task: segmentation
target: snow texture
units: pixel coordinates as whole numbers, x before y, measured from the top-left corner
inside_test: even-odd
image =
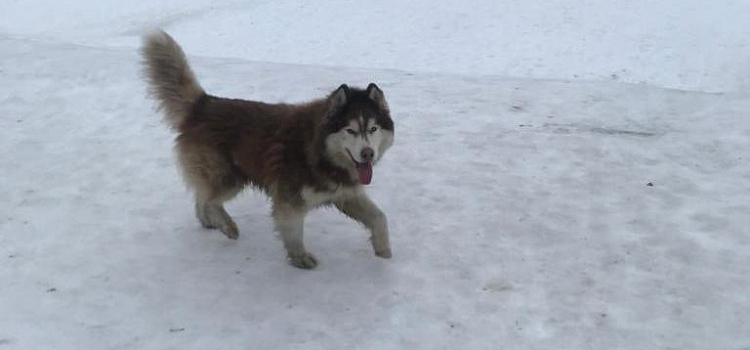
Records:
[[[750,118],[747,1],[494,1],[429,3],[373,2],[215,2],[43,1],[4,1],[0,26],[0,349],[746,349],[750,348]],[[333,210],[315,210],[306,221],[306,245],[321,261],[316,271],[301,271],[285,264],[282,244],[273,236],[268,201],[250,190],[227,205],[242,233],[237,242],[201,227],[193,216],[191,198],[173,165],[172,136],[145,95],[136,48],[144,28],[162,25],[184,45],[204,89],[221,96],[291,102],[320,97],[343,82],[358,85],[377,82],[387,95],[396,123],[396,143],[376,169],[368,191],[390,218],[394,256],[390,261],[374,258],[364,229]]]

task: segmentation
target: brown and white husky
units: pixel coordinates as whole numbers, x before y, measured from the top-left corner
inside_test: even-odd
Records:
[[[365,90],[342,85],[326,97],[303,104],[275,104],[217,97],[207,94],[198,83],[180,46],[166,32],[158,31],[145,36],[142,52],[145,60],[145,70],[151,93],[158,101],[170,126],[177,131],[176,148],[183,177],[195,193],[195,213],[202,225],[207,228],[217,228],[232,240],[238,238],[239,233],[235,223],[223,207],[224,202],[231,199],[247,185],[260,189],[272,199],[272,217],[286,249],[289,262],[298,268],[315,268],[318,260],[305,249],[303,241],[303,224],[306,213],[314,207],[332,205],[351,218],[364,224],[371,232],[371,242],[376,255],[383,258],[391,258],[387,217],[368,197],[362,187],[372,181],[373,167],[393,143],[394,127],[384,93],[372,82]]]

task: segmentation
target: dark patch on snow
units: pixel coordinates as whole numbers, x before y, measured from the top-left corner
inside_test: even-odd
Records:
[[[575,132],[589,132],[597,134],[616,136],[654,137],[658,135],[657,133],[645,131],[632,130],[598,127],[591,127],[584,125],[549,123],[548,123],[543,124],[543,129],[551,129],[552,133],[567,134]]]
[[[169,331],[171,333],[181,332],[185,330],[185,328],[170,328]]]
[[[507,282],[502,281],[498,280],[494,280],[492,281],[488,281],[483,288],[483,291],[492,292],[505,292],[512,291],[515,289],[513,285]]]
[[[591,132],[610,135],[622,135],[631,136],[648,137],[655,136],[654,133],[639,131],[628,130],[616,129],[612,129],[596,127],[590,129]]]

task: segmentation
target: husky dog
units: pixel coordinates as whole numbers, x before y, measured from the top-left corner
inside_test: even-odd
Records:
[[[145,36],[142,50],[146,75],[152,95],[157,99],[169,125],[178,132],[176,150],[183,177],[195,193],[195,214],[205,228],[216,228],[231,239],[237,239],[239,234],[236,224],[222,205],[248,185],[260,189],[272,199],[272,217],[286,249],[289,263],[300,268],[309,269],[317,266],[317,259],[305,249],[303,241],[303,222],[307,211],[319,206],[333,205],[346,215],[363,224],[371,231],[371,242],[376,256],[391,258],[387,220],[383,212],[368,198],[362,186],[371,183],[373,167],[393,143],[394,126],[384,94],[373,82],[365,90],[342,85],[325,98],[302,104],[276,104],[216,97],[205,93],[191,70],[180,46],[166,32],[158,31]]]

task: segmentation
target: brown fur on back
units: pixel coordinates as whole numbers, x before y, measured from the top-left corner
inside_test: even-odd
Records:
[[[191,114],[179,128],[180,134],[177,139],[177,146],[185,175],[198,191],[199,196],[209,200],[231,196],[243,186],[248,184],[291,202],[299,202],[298,194],[304,186],[326,191],[331,184],[349,186],[356,184],[346,170],[335,166],[323,156],[324,146],[320,130],[324,123],[329,103],[324,99],[301,105],[272,104],[234,99],[227,99],[206,95],[197,101]]]

